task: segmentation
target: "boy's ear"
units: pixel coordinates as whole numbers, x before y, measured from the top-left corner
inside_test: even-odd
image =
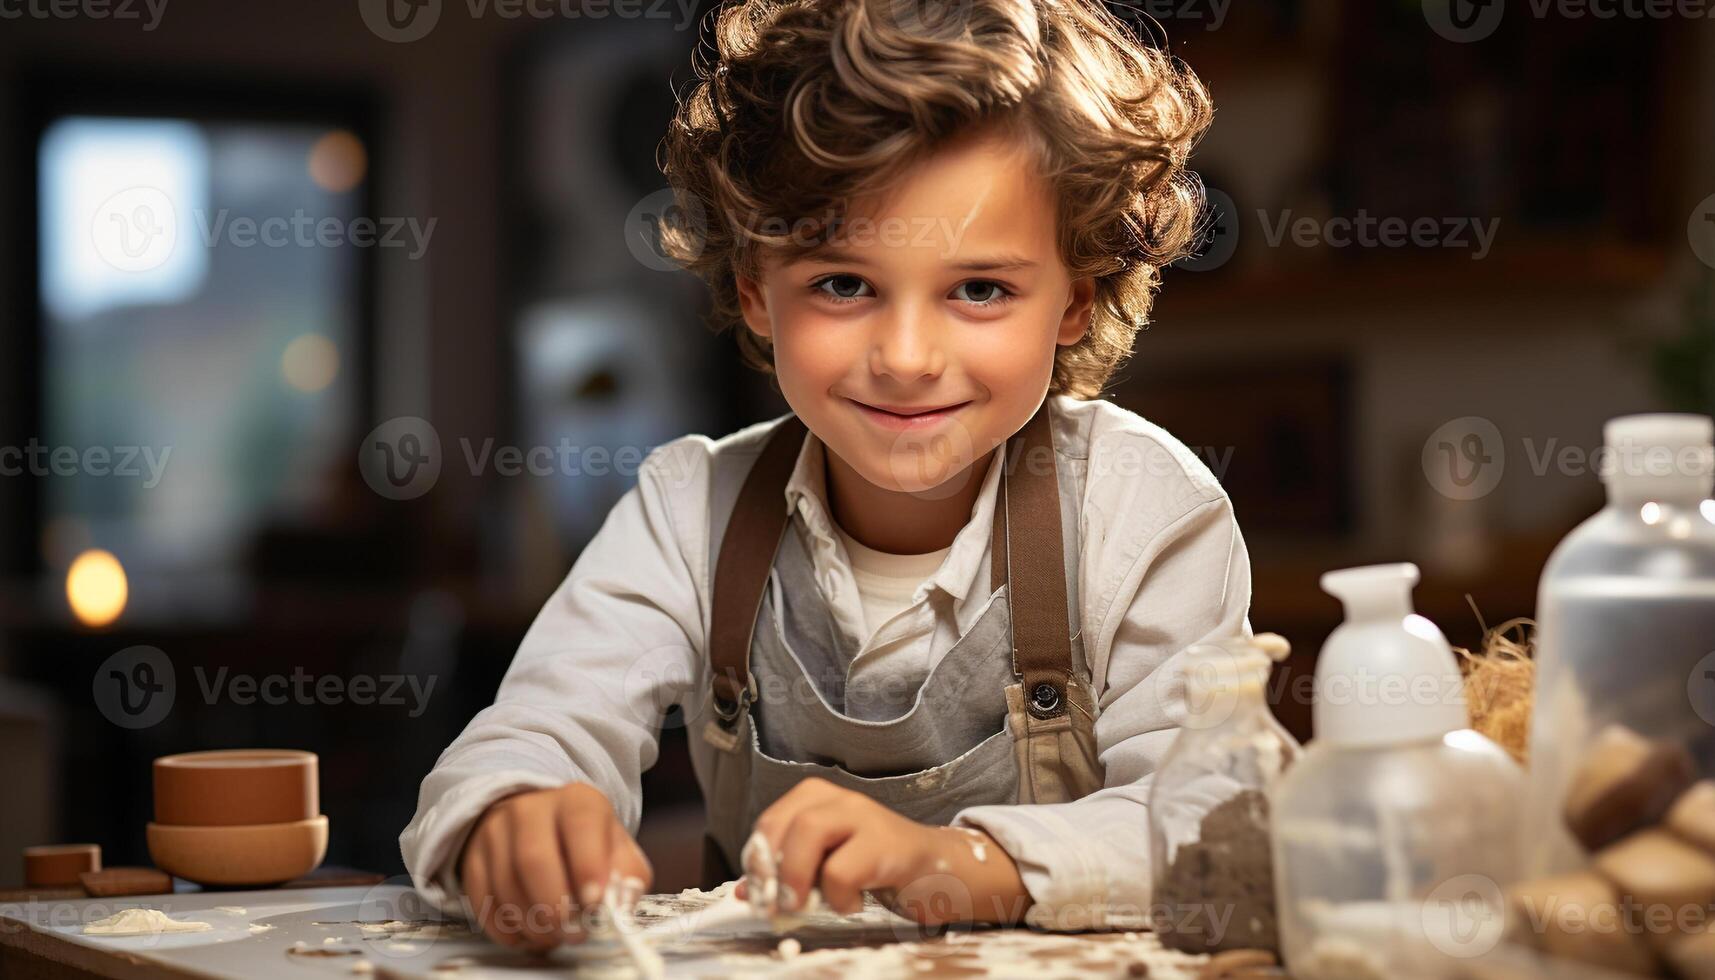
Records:
[[[752,278],[739,274],[736,278],[737,288],[742,315],[747,327],[758,336],[765,338],[771,338],[771,322],[767,309],[766,300],[759,282]]]
[[[1068,303],[1058,330],[1057,345],[1069,346],[1081,340],[1089,328],[1094,305],[1095,285],[1093,276],[1072,281]]]

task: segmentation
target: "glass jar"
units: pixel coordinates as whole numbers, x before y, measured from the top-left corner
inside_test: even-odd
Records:
[[[1659,819],[1678,785],[1662,785],[1658,801],[1638,799],[1619,825],[1581,828],[1580,802],[1568,792],[1599,736],[1644,744],[1687,761],[1678,783],[1715,776],[1715,502],[1710,501],[1714,426],[1708,416],[1646,415],[1612,419],[1604,429],[1605,457],[1601,469],[1608,496],[1606,507],[1577,527],[1555,548],[1542,577],[1538,596],[1537,677],[1529,755],[1531,798],[1521,829],[1532,877],[1581,868],[1590,852],[1615,837]]]
[[[1266,703],[1265,688],[1272,663],[1286,655],[1287,645],[1279,636],[1265,634],[1224,645],[1203,645],[1188,651],[1185,678],[1189,714],[1156,775],[1149,798],[1152,881],[1151,920],[1161,942],[1168,947],[1196,954],[1243,948],[1278,949],[1267,792],[1277,776],[1298,757],[1299,745],[1277,722]]]

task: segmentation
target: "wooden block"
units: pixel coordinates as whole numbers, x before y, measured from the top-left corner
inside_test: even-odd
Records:
[[[1641,911],[1653,922],[1670,918],[1677,921],[1682,913],[1707,907],[1715,898],[1715,857],[1659,829],[1650,829],[1633,834],[1605,849],[1596,856],[1592,868],[1613,884],[1621,895],[1644,907]]]
[[[1568,828],[1592,852],[1643,826],[1657,822],[1695,777],[1695,765],[1683,746],[1672,742],[1648,740],[1621,725],[1611,725],[1596,734],[1567,790],[1563,813]]]
[[[108,897],[132,895],[167,894],[173,891],[171,875],[153,868],[129,867],[119,867],[84,873],[78,879],[90,897]]]
[[[67,844],[31,846],[23,849],[24,877],[26,887],[34,888],[77,887],[80,873],[101,870],[101,852],[98,844]]]
[[[1715,781],[1701,780],[1682,793],[1669,810],[1664,822],[1667,828],[1683,840],[1715,856]]]
[[[1629,921],[1614,885],[1595,873],[1584,871],[1534,880],[1508,889],[1508,937],[1515,942],[1527,944],[1549,954],[1620,971],[1647,975],[1654,972],[1657,958],[1636,923]]]

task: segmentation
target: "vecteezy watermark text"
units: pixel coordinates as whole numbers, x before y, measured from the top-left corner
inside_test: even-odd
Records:
[[[1440,218],[1378,217],[1361,208],[1354,216],[1337,216],[1328,218],[1298,217],[1289,209],[1281,212],[1273,223],[1266,211],[1257,211],[1268,245],[1276,248],[1290,235],[1293,244],[1303,248],[1326,247],[1400,248],[1408,246],[1468,250],[1474,262],[1489,255],[1500,223],[1500,218],[1481,219],[1467,216]]]
[[[0,0],[0,20],[37,19],[71,20],[78,19],[126,21],[142,21],[142,31],[149,32],[158,27],[167,7],[168,0]]]
[[[35,477],[65,477],[78,476],[141,479],[144,489],[153,489],[161,482],[173,447],[129,446],[91,446],[80,449],[72,446],[47,446],[32,437],[24,446],[0,446],[0,477],[30,476]]]
[[[463,0],[467,14],[473,20],[491,16],[505,20],[531,19],[536,20],[658,20],[675,19],[674,29],[684,31],[696,22],[696,0]],[[443,0],[357,0],[361,19],[374,35],[391,43],[408,43],[423,39],[435,29],[443,11]]]
[[[224,702],[242,706],[265,705],[406,707],[409,718],[417,718],[425,711],[439,676],[397,673],[341,675],[311,673],[297,665],[286,673],[252,674],[221,666],[211,671],[198,664],[191,669],[204,704],[212,705]],[[92,697],[100,713],[115,725],[133,730],[151,727],[166,719],[177,699],[179,688],[173,660],[157,647],[133,646],[113,654],[97,667],[92,677]]]

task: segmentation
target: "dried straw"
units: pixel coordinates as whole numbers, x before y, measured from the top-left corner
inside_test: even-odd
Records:
[[[1484,631],[1481,653],[1475,653],[1463,648],[1455,648],[1462,660],[1469,721],[1471,727],[1500,745],[1522,766],[1528,764],[1528,741],[1536,668],[1532,658],[1535,622],[1521,616]]]

